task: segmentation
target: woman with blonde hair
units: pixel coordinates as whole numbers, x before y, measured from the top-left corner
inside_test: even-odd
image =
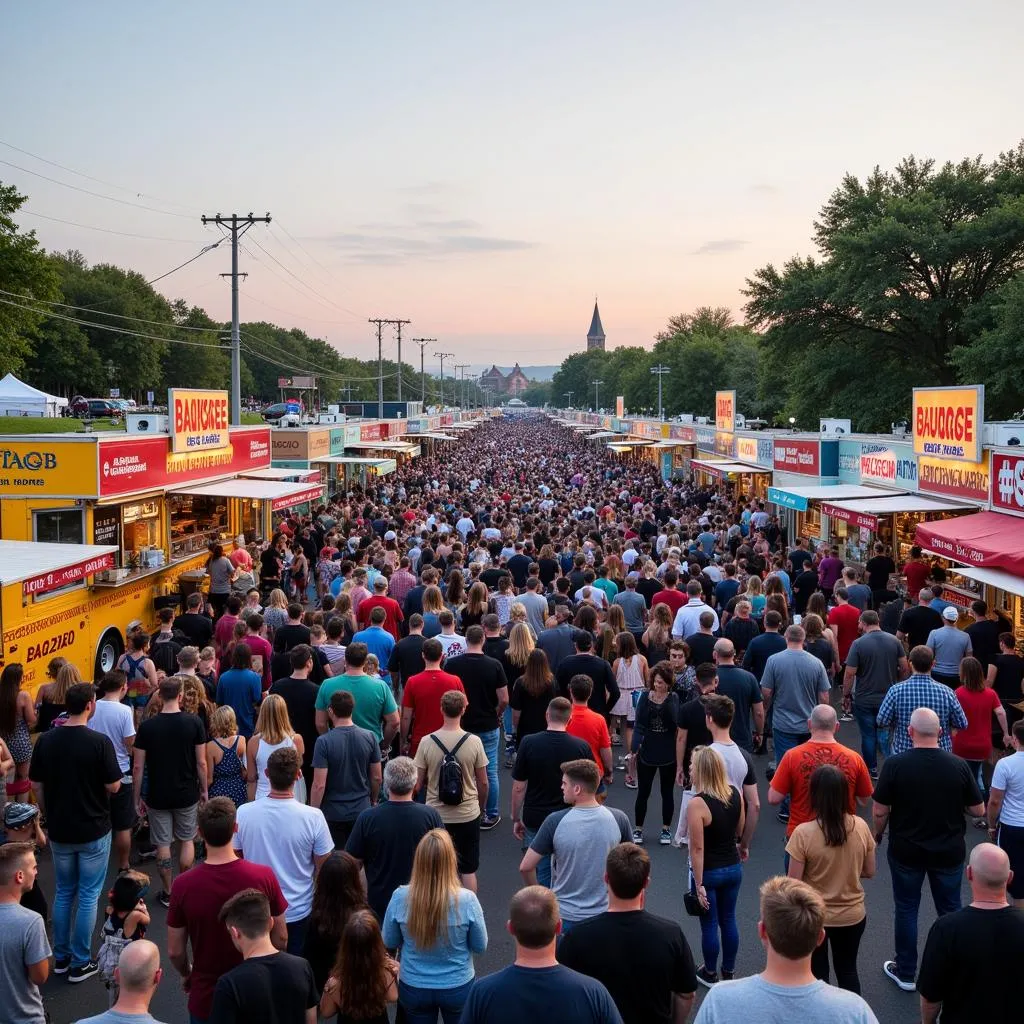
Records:
[[[755,573],[748,576],[746,583],[745,598],[751,605],[751,615],[756,619],[762,619],[766,603],[766,597],[761,577]]]
[[[264,621],[267,631],[267,637],[272,643],[274,632],[285,625],[288,620],[287,607],[288,601],[283,589],[273,589],[270,593],[266,606],[263,612]]]
[[[206,745],[205,752],[209,785],[209,797],[226,796],[238,806],[247,801],[245,757],[246,753],[245,739],[239,734],[235,712],[228,704],[216,709],[211,717],[209,732],[211,737]]]
[[[641,638],[641,642],[645,650],[648,664],[656,664],[669,658],[669,648],[672,638],[673,615],[670,606],[664,603],[659,603],[653,607],[649,624]]]
[[[486,585],[481,582],[474,582],[470,588],[467,601],[461,612],[460,628],[463,634],[470,625],[480,625],[484,615],[488,614],[488,605],[489,597]]]
[[[432,584],[424,589],[422,601],[424,623],[423,634],[427,639],[441,634],[441,626],[437,615],[446,610],[442,593],[438,586]]]
[[[210,734],[210,723],[217,706],[209,700],[204,684],[198,676],[193,675],[179,674],[182,683],[179,701],[182,712],[195,715],[200,718],[204,729],[204,735],[208,738]]]
[[[340,642],[341,646],[348,646],[358,629],[356,619],[352,607],[351,595],[344,591],[336,597],[334,607],[328,618],[338,617],[342,619],[344,625]]]
[[[532,640],[536,639],[533,627],[529,624],[526,607],[519,601],[514,601],[510,607],[509,614],[509,619],[502,630],[502,634],[510,638],[513,629],[518,625],[524,625]]]
[[[705,912],[700,918],[702,953],[705,961],[697,971],[697,980],[709,988],[719,980],[717,966],[720,951],[722,958],[721,979],[730,981],[734,974],[739,938],[735,907],[743,876],[737,841],[742,834],[744,822],[743,802],[737,789],[729,784],[723,757],[710,746],[697,746],[691,755],[691,788],[694,795],[686,810],[692,888]]]
[[[384,945],[389,949],[401,949],[401,972],[399,982],[399,1001],[410,1024],[436,1024],[439,1011],[445,1024],[457,1024],[474,979],[473,955],[483,953],[487,947],[487,934],[483,911],[475,894],[460,885],[455,848],[447,830],[438,827],[426,833],[416,847],[410,883],[397,888],[387,908],[382,929]]]
[[[65,705],[67,691],[72,686],[82,683],[83,679],[79,670],[74,664],[65,661],[57,669],[53,682],[40,689],[38,696],[36,728],[41,733],[49,730],[57,719],[66,711]]]
[[[248,795],[250,800],[268,797],[270,790],[270,781],[266,774],[267,764],[271,755],[275,750],[286,747],[294,747],[301,757],[304,752],[303,738],[292,727],[284,699],[276,694],[268,694],[261,704],[253,736],[249,739],[246,750]],[[306,790],[304,780],[300,777],[296,783],[295,798],[301,803],[306,803]]]

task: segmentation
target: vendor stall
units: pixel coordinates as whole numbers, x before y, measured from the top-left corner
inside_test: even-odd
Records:
[[[328,457],[318,463],[329,476],[328,490],[331,495],[348,490],[357,484],[364,488],[377,478],[385,476],[396,471],[397,463],[395,459],[342,454]]]
[[[690,464],[696,476],[697,481],[703,486],[716,486],[727,485],[727,492],[735,496],[739,494],[751,497],[766,497],[772,478],[772,470],[757,465],[731,460],[715,460],[707,458],[690,459]]]
[[[877,488],[850,484],[798,485],[787,484],[767,488],[767,502],[777,506],[780,519],[786,530],[789,543],[793,544],[799,537],[807,538],[812,544],[830,540],[828,517],[822,515],[822,503],[842,500],[884,497],[886,493]]]

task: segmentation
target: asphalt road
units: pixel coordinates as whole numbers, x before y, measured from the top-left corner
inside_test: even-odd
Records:
[[[881,971],[882,962],[892,957],[892,898],[884,847],[880,852],[877,877],[865,883],[869,923],[860,949],[859,964],[863,994],[882,1024],[908,1024],[919,1021],[918,996],[901,992]],[[521,883],[517,869],[521,853],[507,818],[494,830],[483,835],[479,893],[489,927],[490,943],[487,952],[477,959],[477,974],[484,975],[506,966],[513,958],[513,944],[504,927],[508,902]],[[763,812],[744,873],[738,908],[740,939],[737,977],[756,973],[764,966],[764,953],[757,936],[758,888],[764,880],[782,871],[784,827],[767,807],[764,771],[769,758],[757,759]],[[681,922],[698,964],[700,960],[700,934],[697,920],[685,916],[680,896],[686,884],[686,859],[684,851],[657,845],[657,792],[648,810],[647,827],[652,876],[647,905],[650,911]],[[106,991],[98,977],[72,987],[63,977],[51,977],[43,992],[53,1024],[68,1024],[106,1009]],[[170,1024],[188,1021],[185,998],[173,968],[165,962],[166,976],[151,1005],[156,1020]],[[148,937],[166,949],[166,911],[151,899],[152,923]],[[634,793],[623,787],[619,771],[608,802],[632,815]],[[919,941],[921,949],[935,914],[926,886],[920,917]],[[44,854],[40,868],[40,885],[52,897],[53,875],[50,860]],[[854,722],[841,725],[840,740],[856,748],[858,740]],[[502,771],[502,808],[506,808],[510,789],[509,772]],[[984,835],[968,825],[967,843],[974,846]],[[160,888],[155,876],[152,892]],[[965,903],[970,892],[964,882]],[[151,862],[147,867],[155,875]]]

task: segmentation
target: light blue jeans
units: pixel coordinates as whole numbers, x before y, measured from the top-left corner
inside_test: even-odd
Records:
[[[111,832],[89,843],[71,844],[50,841],[56,880],[56,893],[53,906],[53,940],[55,959],[70,960],[73,967],[86,965],[91,959],[92,938],[96,922],[99,899],[107,873],[111,843]]]
[[[489,789],[486,807],[486,817],[491,818],[497,817],[499,813],[499,775],[498,748],[501,730],[497,728],[491,731],[477,734],[482,742],[485,754],[488,760],[487,771]]]
[[[539,861],[536,868],[537,883],[547,888],[551,888],[552,869],[550,855],[545,855]],[[530,847],[538,831],[524,826],[525,836],[523,847],[524,851]]]

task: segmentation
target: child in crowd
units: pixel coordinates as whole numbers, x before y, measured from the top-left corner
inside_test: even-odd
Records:
[[[218,676],[218,671],[216,651],[211,645],[203,648],[200,653],[200,659],[196,669],[196,674],[203,682],[211,699],[214,698]]]
[[[47,839],[41,828],[39,808],[35,804],[12,802],[6,805],[3,810],[3,822],[5,833],[5,841],[9,843],[22,842],[31,842],[41,849],[47,845]],[[48,918],[48,904],[36,878],[31,890],[23,895],[20,901],[21,905],[40,914],[45,922]]]
[[[119,989],[114,977],[114,969],[124,948],[128,943],[145,937],[150,918],[145,899],[149,886],[149,877],[143,873],[127,869],[119,874],[109,892],[97,962],[108,991],[108,1006],[113,1006],[118,999]]]

